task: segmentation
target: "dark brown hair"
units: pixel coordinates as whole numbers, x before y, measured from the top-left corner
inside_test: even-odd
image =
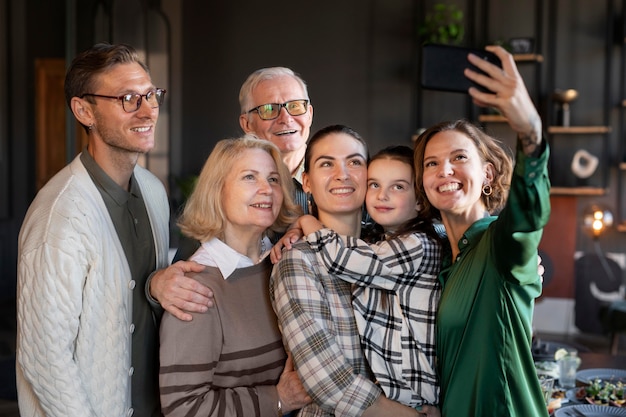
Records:
[[[385,239],[389,239],[409,234],[415,232],[423,232],[434,239],[439,241],[440,239],[433,226],[432,219],[421,215],[421,211],[415,217],[407,221],[402,225],[392,234],[386,235],[383,228],[380,225],[373,223],[364,228],[362,234],[363,239],[370,242],[376,242]],[[413,151],[410,147],[403,145],[392,145],[381,150],[374,155],[369,162],[370,164],[374,161],[379,160],[395,160],[407,164],[411,169],[414,181],[414,189],[416,196],[418,195],[413,160]]]
[[[117,44],[113,45],[106,43],[97,43],[89,49],[77,55],[72,61],[66,73],[64,89],[67,104],[71,107],[71,101],[73,97],[79,97],[89,93],[93,93],[96,88],[97,77],[118,64],[137,63],[149,74],[148,67],[140,60],[136,51],[132,46],[124,44]],[[87,97],[88,100],[93,100],[93,97]]]
[[[330,134],[345,134],[350,136],[363,145],[366,155],[367,162],[369,162],[369,153],[367,144],[360,134],[353,129],[347,126],[339,124],[331,125],[321,129],[314,133],[309,140],[306,149],[304,159],[304,172],[308,173],[310,169],[311,160],[314,148],[317,143]],[[310,212],[313,216],[318,217],[318,212],[311,194],[306,194],[310,204]]]

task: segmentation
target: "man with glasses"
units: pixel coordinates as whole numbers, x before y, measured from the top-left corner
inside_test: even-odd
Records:
[[[307,86],[303,79],[287,67],[270,67],[257,70],[250,74],[240,88],[239,99],[241,111],[239,118],[240,126],[244,132],[273,143],[281,150],[282,159],[290,171],[294,182],[295,200],[302,208],[304,214],[309,214],[309,202],[306,194],[302,188],[302,175],[304,168],[304,157],[313,119],[313,107],[310,102]],[[173,261],[190,258],[200,246],[200,242],[183,237],[179,243],[179,248]],[[164,299],[168,294],[162,294]]]
[[[287,166],[292,174],[296,190],[296,202],[302,206],[304,213],[308,213],[308,205],[306,195],[301,188],[304,156],[313,118],[313,107],[310,103],[307,87],[305,82],[289,68],[281,67],[272,67],[257,70],[248,77],[241,87],[239,97],[241,112],[239,119],[240,125],[243,131],[274,143],[281,151],[283,161]]]
[[[155,176],[137,165],[138,158],[154,147],[155,127],[166,91],[153,85],[147,67],[139,59],[134,49],[126,45],[98,44],[74,58],[65,77],[66,102],[88,135],[88,146],[40,190],[27,212],[19,237],[17,312],[18,326],[17,349],[17,383],[20,412],[22,416],[161,416],[158,386],[158,306],[145,292],[146,279],[155,269],[167,267],[169,242],[169,204],[163,185]],[[192,262],[180,262],[155,274],[153,281],[180,280],[192,286],[196,282],[181,275],[187,271],[201,271],[204,267]],[[206,301],[195,306],[199,312],[207,309],[209,290],[199,284],[189,292]]]

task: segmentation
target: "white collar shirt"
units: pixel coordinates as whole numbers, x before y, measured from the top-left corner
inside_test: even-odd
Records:
[[[206,266],[217,267],[220,271],[225,280],[237,269],[247,267],[254,265],[253,260],[246,256],[236,251],[218,238],[213,238],[203,243],[190,259],[191,260]],[[262,248],[271,248],[272,244],[267,237],[263,237],[262,244]],[[259,262],[269,254],[269,249],[260,255]]]

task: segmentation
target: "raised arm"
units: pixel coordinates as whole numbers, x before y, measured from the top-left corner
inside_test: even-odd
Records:
[[[508,123],[517,133],[519,148],[525,158],[518,155],[507,206],[499,216],[500,220],[496,226],[499,231],[495,234],[499,242],[494,246],[500,251],[511,249],[510,253],[505,253],[497,257],[503,271],[510,271],[514,275],[521,265],[530,269],[537,268],[537,254],[536,247],[550,212],[549,191],[550,185],[547,170],[549,151],[542,138],[542,126],[541,119],[520,75],[512,55],[499,46],[488,46],[486,49],[496,54],[502,62],[502,69],[476,56],[470,54],[469,61],[488,74],[484,75],[465,69],[465,76],[493,91],[485,93],[473,87],[468,91],[478,106],[497,108],[506,118]]]
[[[518,139],[521,143],[524,153],[529,156],[537,156],[540,151],[540,145],[542,141],[542,125],[540,117],[518,70],[512,55],[499,46],[487,46],[486,49],[496,54],[502,62],[502,69],[472,54],[468,56],[470,62],[488,74],[481,74],[469,69],[465,69],[465,75],[470,79],[488,88],[491,92],[483,92],[476,88],[472,87],[469,92],[475,104],[484,107],[493,107],[499,110],[506,119],[511,128],[518,133]]]

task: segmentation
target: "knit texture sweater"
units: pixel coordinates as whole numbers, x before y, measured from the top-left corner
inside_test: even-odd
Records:
[[[160,382],[162,411],[167,416],[210,416],[273,417],[277,415],[278,396],[276,388],[286,360],[286,356],[276,318],[270,302],[268,289],[271,264],[267,257],[263,262],[252,266],[237,269],[225,280],[217,267],[207,267],[202,273],[189,275],[213,290],[215,307],[202,314],[193,314],[193,321],[183,322],[166,312],[162,319],[160,338]]]
[[[131,405],[130,379],[132,374],[131,355],[132,291],[144,291],[143,287],[133,282],[124,252],[100,194],[78,156],[55,176],[41,189],[28,210],[19,235],[17,310],[17,357],[16,366],[19,407],[22,416],[97,416],[106,417],[126,415]],[[157,268],[166,267],[169,242],[169,209],[167,197],[162,183],[145,169],[137,166],[133,173],[143,195],[154,236]]]

